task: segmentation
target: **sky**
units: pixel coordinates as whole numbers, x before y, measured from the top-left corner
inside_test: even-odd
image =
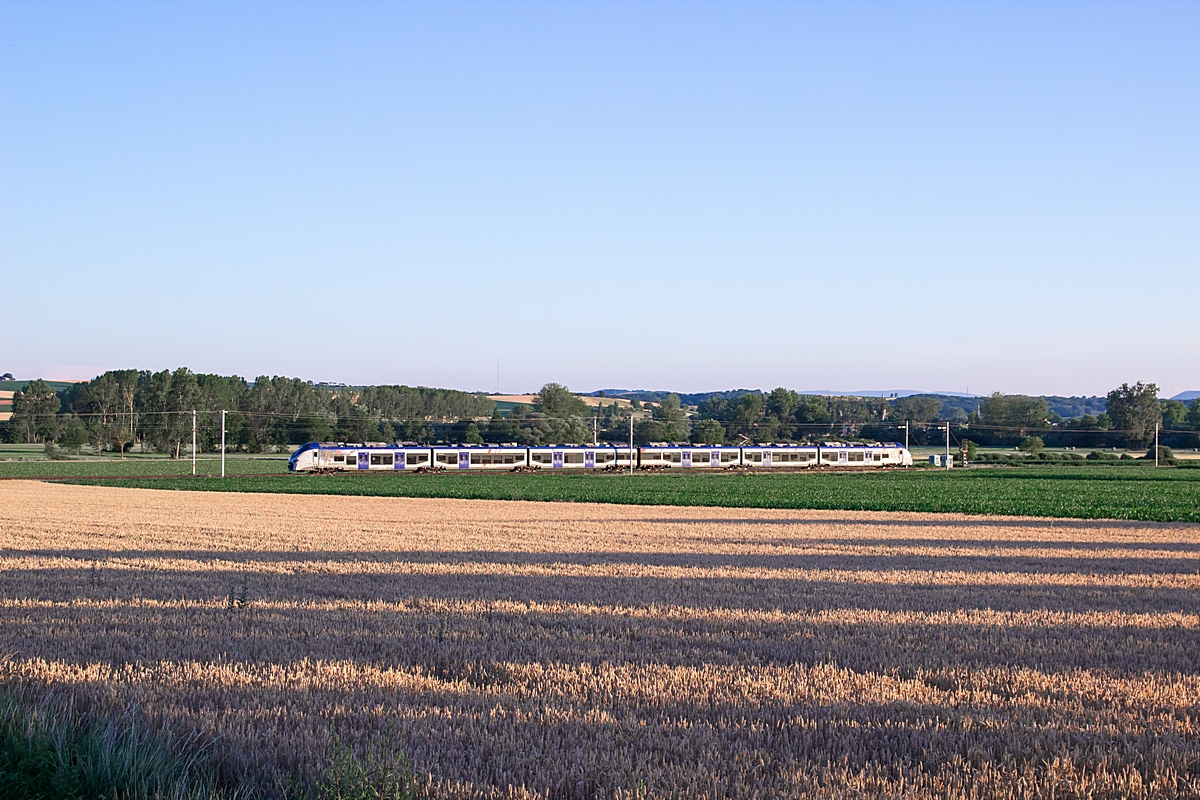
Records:
[[[787,2],[67,3],[0,1],[0,373],[78,380],[115,367],[298,377],[318,381],[524,392],[555,380],[577,390],[637,388],[701,391],[733,388],[1102,394],[1123,382],[1156,381],[1165,397],[1200,384],[1200,3]]]

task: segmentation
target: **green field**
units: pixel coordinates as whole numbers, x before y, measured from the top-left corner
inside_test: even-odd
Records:
[[[104,481],[105,485],[166,489],[411,497],[589,502],[769,508],[873,510],[1040,516],[1092,519],[1102,518],[1174,522],[1200,522],[1200,470],[1034,467],[975,469],[949,472],[930,470],[860,474],[830,473],[821,474],[641,473],[631,476],[620,474],[543,473],[530,475],[505,473],[416,475],[383,473],[324,476],[286,474],[268,477],[125,479]]]
[[[191,459],[176,460],[159,457],[133,457],[122,459],[115,457],[54,461],[46,460],[0,461],[0,478],[20,478],[127,475],[131,476],[154,475],[191,477]],[[226,475],[238,475],[272,473],[286,473],[287,461],[283,456],[253,458],[241,456],[226,458]],[[206,457],[197,460],[197,475],[219,476],[221,469],[219,458]]]

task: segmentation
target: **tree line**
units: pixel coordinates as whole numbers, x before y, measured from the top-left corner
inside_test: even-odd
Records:
[[[52,442],[76,451],[84,445],[124,454],[132,445],[177,457],[191,446],[192,414],[195,410],[198,449],[212,451],[221,441],[221,411],[225,411],[225,440],[228,451],[262,452],[308,441],[334,440],[390,440],[398,435],[396,423],[410,430],[448,424],[463,418],[489,415],[494,404],[486,396],[459,391],[405,386],[323,387],[295,378],[260,376],[251,383],[240,377],[194,373],[185,367],[170,371],[113,370],[57,393],[44,381],[35,379],[13,397],[13,411],[8,427],[10,439],[29,443]]]
[[[614,402],[591,407],[561,383],[546,383],[530,405],[518,405],[503,416],[487,396],[462,391],[406,386],[327,387],[294,378],[260,376],[251,383],[238,376],[199,374],[181,368],[171,371],[115,370],[57,393],[40,379],[14,394],[8,438],[28,443],[47,442],[78,452],[83,446],[124,454],[132,446],[178,458],[190,450],[194,410],[198,449],[211,452],[221,445],[221,411],[225,411],[225,443],[228,451],[262,452],[311,441],[453,443],[514,443],[530,445],[628,441],[632,417],[636,444],[668,441],[715,445],[794,441],[902,439],[899,424],[910,423],[911,444],[937,443],[945,435],[931,427],[944,416],[943,402],[936,397],[874,398],[803,395],[785,388],[727,396],[713,394],[694,407],[685,407],[677,394],[668,394],[655,405],[633,399],[628,407]],[[1013,446],[1036,436],[1048,446],[1145,447],[1159,425],[1163,444],[1178,447],[1200,446],[1200,398],[1189,405],[1158,398],[1155,384],[1124,384],[1107,395],[1105,412],[1066,420],[1050,410],[1047,398],[994,393],[953,426],[955,437],[986,446]]]

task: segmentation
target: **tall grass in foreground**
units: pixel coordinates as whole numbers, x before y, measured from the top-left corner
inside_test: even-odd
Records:
[[[136,708],[114,716],[81,714],[70,699],[48,693],[33,701],[18,690],[0,693],[0,800],[250,800],[264,796],[279,796],[294,800],[400,800],[415,797],[415,782],[402,755],[383,756],[371,749],[361,758],[351,748],[337,741],[321,780],[312,791],[304,790],[296,780],[280,780],[273,791],[250,785],[232,787],[221,779],[211,746],[195,734],[177,741],[150,730],[139,718]]]
[[[133,712],[97,721],[77,712],[70,700],[49,695],[31,703],[12,693],[0,695],[0,798],[16,800],[68,800],[79,798],[190,800],[215,800],[237,796],[218,787],[207,750],[194,736],[181,743],[170,742],[141,725]]]

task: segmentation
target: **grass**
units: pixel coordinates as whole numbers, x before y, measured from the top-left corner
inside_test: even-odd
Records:
[[[120,459],[116,457],[105,457],[100,459],[49,461],[0,461],[0,478],[26,478],[84,476],[139,475],[191,476],[191,459],[187,458],[177,460],[160,457],[148,457]],[[240,456],[226,458],[226,475],[275,473],[286,473],[287,457],[252,457]],[[220,476],[220,459],[207,455],[197,460],[197,475]]]
[[[70,701],[47,694],[34,703],[17,692],[0,693],[0,800],[81,800],[95,798],[130,800],[251,800],[264,794],[250,785],[232,788],[219,776],[211,749],[194,736],[176,743],[149,730],[133,710],[117,716],[78,714]],[[370,748],[362,758],[343,742],[335,740],[324,772],[313,789],[305,789],[293,780],[291,787],[279,787],[279,793],[289,800],[404,800],[415,796],[417,785],[402,753],[381,754]]]
[[[318,476],[286,474],[268,477],[130,479],[104,482],[108,485],[164,489],[311,494],[589,502],[646,505],[682,505],[756,508],[902,511],[1181,522],[1200,522],[1200,471],[1171,469],[1141,470],[1091,466],[1078,468],[1050,467],[997,468],[953,471],[920,470],[866,474],[733,474],[661,473],[636,475],[565,473],[522,475],[502,473],[422,475],[384,474]]]
[[[70,800],[74,798],[169,798],[173,800],[211,800],[233,796],[218,789],[214,771],[201,750],[189,754],[188,748],[170,744],[138,724],[130,714],[100,722],[76,713],[70,703],[49,698],[31,705],[12,695],[0,695],[0,798],[30,800]]]

